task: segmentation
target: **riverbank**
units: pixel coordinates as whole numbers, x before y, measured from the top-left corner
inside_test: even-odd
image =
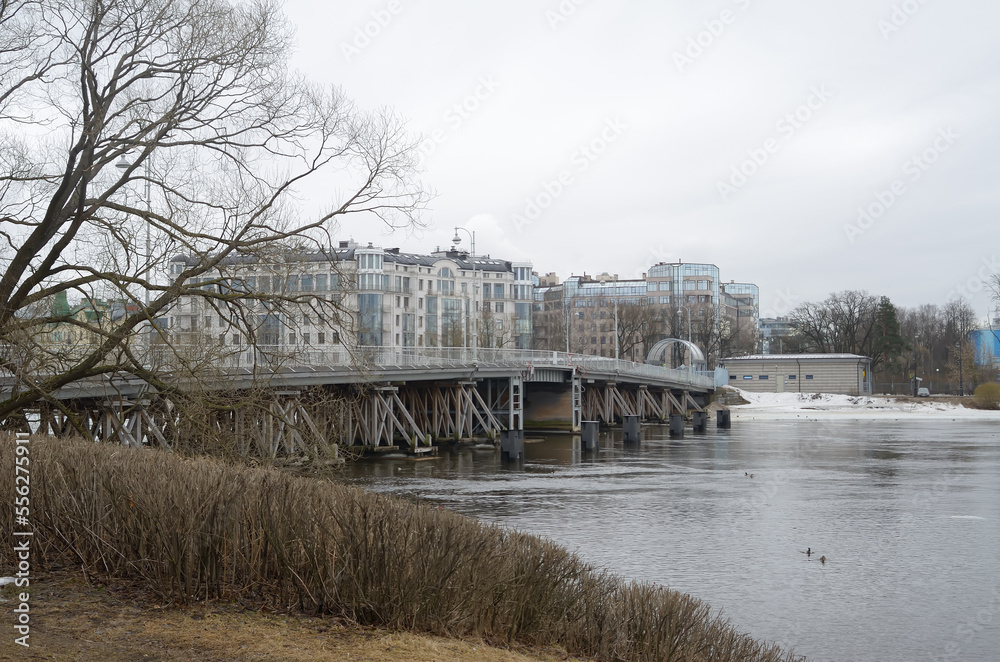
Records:
[[[730,406],[733,418],[747,420],[782,420],[834,418],[847,420],[877,418],[925,418],[938,419],[959,418],[977,420],[1000,420],[1000,411],[990,411],[973,409],[964,405],[971,404],[971,397],[960,398],[947,396],[920,398],[893,396],[852,396],[835,394],[781,393],[756,393],[733,388],[748,404]]]
[[[13,654],[11,659],[65,662],[133,662],[137,660],[221,662],[235,660],[329,661],[364,660],[375,662],[426,662],[450,660],[465,662],[551,662],[575,660],[559,649],[513,650],[491,647],[480,641],[465,641],[410,632],[358,627],[334,618],[313,617],[300,614],[252,610],[236,604],[221,602],[199,602],[183,607],[162,604],[148,588],[138,581],[116,580],[106,583],[85,576],[77,569],[65,568],[35,575],[31,588],[32,629],[29,649],[19,649],[8,640],[1,648]],[[0,586],[0,609],[8,615],[16,593],[13,585]],[[9,574],[10,567],[0,570],[0,575]]]
[[[555,646],[581,658],[658,662],[667,650],[681,659],[735,662],[797,662],[794,654],[741,632],[701,600],[654,583],[632,582],[583,561],[580,556],[542,537],[460,515],[453,511],[314,478],[292,476],[274,469],[233,466],[208,458],[185,458],[166,452],[36,436],[29,442],[31,475],[46,478],[31,484],[31,519],[21,516],[23,525],[31,524],[31,569],[63,565],[101,576],[132,579],[169,602],[200,607],[207,596],[220,605],[236,604],[246,612],[324,614],[348,624],[482,641],[517,650],[531,646]],[[1,438],[0,492],[14,493],[14,437]],[[142,612],[122,624],[110,642],[124,634],[144,636],[158,656],[160,629],[148,634]],[[279,648],[266,644],[241,643],[274,659],[289,659],[283,648],[297,646],[296,637]],[[16,534],[0,530],[0,557],[12,559]],[[197,641],[184,637],[177,650],[200,651],[210,637],[204,632]],[[13,500],[0,503],[0,519],[14,521]],[[232,646],[223,620],[216,645]],[[105,619],[90,620],[89,628],[106,632]],[[52,624],[60,633],[67,623],[58,616]],[[238,622],[253,632],[264,625]],[[262,659],[249,653],[236,659]],[[434,654],[427,659],[455,659]],[[305,639],[321,636],[307,631]]]

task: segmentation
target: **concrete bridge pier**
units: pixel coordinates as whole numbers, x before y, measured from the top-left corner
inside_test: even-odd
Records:
[[[582,450],[585,452],[591,452],[599,450],[599,443],[598,439],[599,427],[599,421],[582,421]]]
[[[523,427],[527,429],[560,431],[576,433],[580,431],[582,417],[582,395],[583,391],[581,380],[574,374],[567,381],[557,382],[544,382],[528,381],[524,383]]]
[[[623,441],[626,443],[640,443],[641,437],[640,417],[637,415],[625,415],[623,418]]]
[[[524,458],[524,432],[519,430],[505,430],[500,433],[501,455],[501,460],[507,462],[523,462]]]

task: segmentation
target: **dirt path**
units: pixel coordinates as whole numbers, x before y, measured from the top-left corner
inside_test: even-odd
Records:
[[[87,582],[79,571],[64,569],[39,575],[32,583],[30,649],[14,644],[14,599],[19,590],[10,585],[0,587],[2,617],[0,627],[0,660],[38,660],[87,662],[182,661],[281,660],[290,662],[349,660],[376,662],[429,662],[433,661],[500,662],[552,662],[571,659],[559,650],[517,652],[493,648],[483,644],[401,632],[393,632],[349,626],[335,619],[248,611],[236,604],[202,603],[182,608],[157,604],[155,597],[136,583],[118,581],[108,585]],[[0,568],[0,576],[10,575]]]

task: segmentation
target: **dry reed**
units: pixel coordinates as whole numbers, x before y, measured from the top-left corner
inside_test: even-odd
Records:
[[[31,505],[35,562],[71,561],[99,574],[141,577],[164,596],[181,600],[223,598],[341,616],[365,624],[459,636],[481,636],[492,643],[561,644],[570,654],[611,661],[791,661],[794,655],[741,633],[694,597],[647,584],[627,582],[595,569],[552,542],[434,508],[317,479],[297,477],[276,470],[229,466],[209,459],[188,459],[165,452],[36,437],[31,440]],[[13,435],[0,439],[0,494],[13,495]],[[12,497],[0,499],[1,521],[13,521]],[[9,559],[13,541],[7,528],[0,532],[0,548]]]

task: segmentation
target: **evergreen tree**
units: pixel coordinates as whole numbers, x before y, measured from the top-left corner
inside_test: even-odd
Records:
[[[908,350],[908,344],[901,334],[896,308],[887,296],[881,296],[879,302],[876,314],[875,330],[876,334],[874,349],[873,364],[890,370],[894,369],[896,361],[902,354]]]

